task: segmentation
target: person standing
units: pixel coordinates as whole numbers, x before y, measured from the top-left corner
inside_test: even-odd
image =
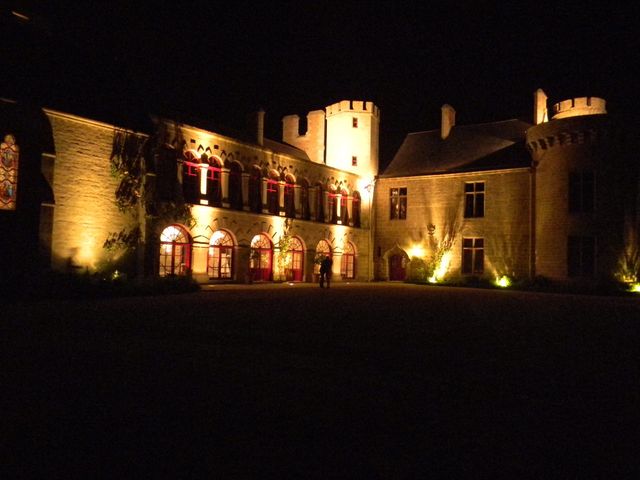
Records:
[[[329,256],[325,256],[321,262],[320,267],[320,279],[319,283],[321,288],[324,288],[324,284],[326,280],[327,288],[330,288],[330,284],[332,271],[332,264],[333,264],[332,260]]]

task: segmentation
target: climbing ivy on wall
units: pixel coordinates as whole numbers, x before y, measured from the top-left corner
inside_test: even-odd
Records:
[[[117,207],[124,212],[129,211],[137,205],[142,195],[144,172],[144,149],[148,138],[130,132],[122,131],[115,131],[110,159],[112,174],[120,180],[115,193]]]

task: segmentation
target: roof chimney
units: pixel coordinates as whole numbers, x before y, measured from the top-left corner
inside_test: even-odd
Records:
[[[265,111],[261,108],[256,114],[256,140],[259,145],[262,146],[264,145],[264,123]]]
[[[441,137],[443,140],[448,137],[452,129],[455,125],[455,118],[456,112],[454,108],[447,104],[444,104],[441,108],[442,115],[441,118]]]
[[[548,121],[547,104],[547,97],[543,90],[539,88],[534,93],[534,119],[533,117],[534,126]]]

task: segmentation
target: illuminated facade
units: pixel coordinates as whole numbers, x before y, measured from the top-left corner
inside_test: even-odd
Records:
[[[401,280],[413,279],[435,283],[460,278],[488,279],[505,286],[512,280],[542,276],[553,280],[583,282],[616,279],[632,282],[639,280],[638,164],[631,161],[631,130],[608,117],[604,100],[589,96],[560,102],[548,113],[546,95],[539,89],[534,95],[533,124],[518,119],[457,127],[453,107],[443,105],[441,129],[409,134],[389,166],[378,176],[379,109],[371,102],[345,100],[308,113],[304,128],[297,114],[283,117],[283,142],[264,138],[264,112],[256,113],[251,133],[213,131],[196,122],[186,123],[155,117],[149,131],[142,133],[52,110],[26,110],[13,102],[1,101],[0,224],[5,232],[3,248],[9,255],[7,271],[24,272],[47,265],[62,271],[128,271],[146,275],[191,276],[200,282],[316,281],[321,258],[331,256],[336,281]]]
[[[424,279],[433,282],[469,277],[489,280],[503,286],[513,280],[541,276],[555,281],[581,283],[617,280],[636,281],[640,267],[638,235],[640,224],[638,197],[638,163],[632,161],[633,141],[626,126],[617,124],[607,114],[604,100],[596,97],[575,98],[554,104],[550,121],[545,93],[539,89],[534,95],[534,124],[513,120],[476,125],[455,126],[455,110],[443,105],[441,129],[409,134],[393,160],[376,182],[374,261],[376,278],[389,280]]]
[[[371,102],[341,102],[326,108],[326,117],[316,123],[323,133],[312,149],[299,140],[318,131],[296,132],[289,145],[264,138],[264,112],[258,112],[252,133],[221,133],[163,118],[155,118],[153,131],[140,133],[53,110],[40,111],[48,124],[51,144],[29,162],[41,163],[53,194],[36,206],[47,210],[48,238],[42,238],[51,266],[57,270],[88,271],[112,271],[129,261],[129,271],[160,276],[191,276],[200,282],[315,281],[315,265],[325,254],[334,257],[335,280],[371,280],[371,186],[377,173],[379,111]],[[8,181],[6,206],[22,210],[21,183],[16,200],[17,151],[30,141],[8,123],[5,127],[6,142],[2,144]],[[359,120],[343,130],[333,124],[343,108],[343,115]],[[325,111],[312,112],[319,120]],[[8,112],[16,105],[2,104]],[[352,162],[352,157],[360,158],[360,163]]]

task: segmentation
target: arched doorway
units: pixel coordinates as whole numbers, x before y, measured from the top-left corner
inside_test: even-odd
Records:
[[[211,279],[231,279],[233,275],[233,263],[234,242],[230,233],[224,230],[218,230],[211,236],[208,258],[207,273]]]
[[[272,280],[273,251],[273,244],[266,234],[259,234],[254,236],[251,242],[250,261],[250,270],[252,281],[268,281]]]
[[[178,225],[170,225],[163,230],[160,237],[161,244],[160,247],[160,259],[159,276],[166,276],[186,275],[189,271],[191,266],[191,249],[192,245],[190,236],[184,228]]]
[[[344,279],[354,279],[356,270],[356,261],[355,263],[356,255],[355,246],[350,242],[346,242],[344,246],[341,263],[341,274]]]
[[[289,281],[303,281],[304,252],[304,248],[301,240],[297,237],[292,237],[290,241],[289,250],[287,254],[288,256],[286,263],[285,271],[286,279]]]
[[[328,256],[328,257],[332,258],[332,250],[330,245],[328,241],[323,239],[319,241],[316,247],[316,252],[314,262],[314,278],[317,282],[319,280],[320,270],[320,263],[324,257]]]
[[[408,261],[408,258],[406,254],[397,252],[393,254],[388,257],[389,280],[394,281],[404,281],[406,278],[406,269]]]

